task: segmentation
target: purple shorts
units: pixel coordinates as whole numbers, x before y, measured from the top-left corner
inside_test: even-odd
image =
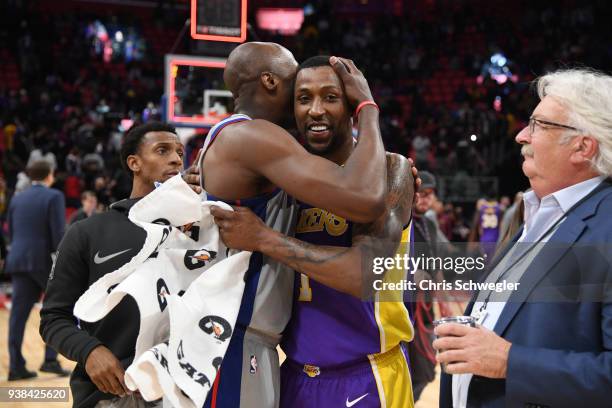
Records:
[[[301,365],[291,360],[287,359],[281,367],[281,389],[280,408],[306,408],[315,407],[322,408],[333,407],[378,408],[382,407],[395,408],[414,407],[411,382],[407,361],[401,346],[397,346],[391,350],[383,354],[369,356],[362,361],[345,367],[331,369],[306,365]]]

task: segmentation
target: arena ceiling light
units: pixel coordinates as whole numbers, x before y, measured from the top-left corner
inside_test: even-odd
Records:
[[[477,83],[482,84],[485,78],[489,77],[491,78],[501,85],[505,83],[509,80],[516,83],[519,78],[511,72],[511,63],[502,52],[494,52],[491,56],[482,66],[481,73],[477,78]]]
[[[283,35],[294,35],[298,33],[303,23],[305,13],[303,8],[262,8],[257,11],[256,18],[258,27],[263,30],[277,32]]]

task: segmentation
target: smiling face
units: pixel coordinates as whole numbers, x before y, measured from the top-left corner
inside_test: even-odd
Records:
[[[318,155],[328,153],[344,143],[347,138],[352,138],[350,109],[346,100],[341,82],[331,66],[318,66],[320,67],[305,68],[299,71],[296,78],[294,97],[294,113],[298,131],[304,138],[308,150]]]
[[[184,148],[177,135],[170,132],[160,131],[153,131],[145,134],[138,149],[137,154],[129,156],[128,161],[135,177],[141,179],[145,185],[153,185],[154,181],[163,182],[176,175],[180,172],[183,166],[183,162]]]

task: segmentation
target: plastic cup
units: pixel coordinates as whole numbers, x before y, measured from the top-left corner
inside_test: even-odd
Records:
[[[453,316],[449,317],[444,317],[440,319],[433,321],[434,327],[447,323],[455,323],[465,325],[472,327],[476,327],[476,318],[472,316]]]
[[[471,316],[453,316],[451,317],[446,317],[433,321],[434,327],[449,323],[454,323],[468,326],[472,327],[476,327],[476,323],[477,321],[475,317]],[[441,367],[444,372],[446,372],[446,364],[441,362]],[[445,350],[438,350],[438,354],[439,353]],[[438,338],[440,336],[435,336]]]

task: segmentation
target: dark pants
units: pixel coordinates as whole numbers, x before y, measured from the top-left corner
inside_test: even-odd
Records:
[[[9,337],[8,342],[9,346],[10,370],[13,371],[25,367],[25,362],[21,350],[27,320],[34,305],[39,298],[43,290],[36,281],[26,274],[12,274],[12,281],[13,292],[9,323]],[[48,346],[46,346],[45,353],[45,361],[54,361],[57,357],[57,352]]]
[[[409,346],[409,354],[411,366],[411,375],[413,386],[413,397],[415,402],[419,400],[422,392],[429,383],[435,379],[435,364],[430,361],[426,356],[422,354],[420,350],[416,349],[416,344],[412,344],[418,340],[415,338]]]

